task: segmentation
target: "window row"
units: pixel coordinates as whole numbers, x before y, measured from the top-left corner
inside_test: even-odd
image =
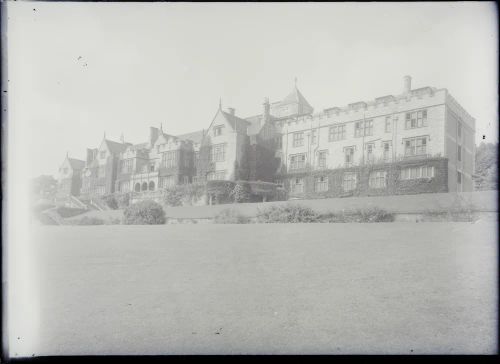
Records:
[[[411,112],[405,114],[405,129],[412,129],[427,126],[427,110],[421,110],[419,111]],[[354,137],[373,136],[373,127],[374,123],[373,119],[355,122],[354,127]],[[328,132],[328,141],[332,142],[346,139],[346,124],[339,124],[341,125],[330,126]],[[293,147],[299,147],[304,145],[304,132],[295,132],[293,135]],[[387,116],[385,119],[384,128],[384,132],[388,133],[392,132],[393,116]],[[311,129],[311,144],[316,144],[318,139],[318,129]]]

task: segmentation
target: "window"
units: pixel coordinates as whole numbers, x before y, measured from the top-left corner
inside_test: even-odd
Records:
[[[207,180],[225,180],[226,171],[225,170],[223,171],[214,171],[207,173]]]
[[[353,165],[354,155],[354,147],[346,147],[345,149],[344,147],[345,159],[345,163],[346,167],[352,166]]]
[[[157,145],[156,148],[158,154],[160,151],[160,145]]]
[[[386,171],[375,171],[370,173],[369,180],[369,187],[372,188],[385,188],[386,186]]]
[[[119,191],[124,192],[128,192],[130,189],[130,185],[129,181],[123,181],[119,183]]]
[[[154,164],[150,164],[149,169],[150,172],[154,172],[155,170],[155,165]]]
[[[277,179],[273,182],[280,187],[284,188],[282,187],[284,187],[284,183],[282,179]]]
[[[327,151],[319,151],[318,154],[318,167],[321,168],[326,168],[326,165]]]
[[[189,184],[189,176],[183,176],[183,184]]]
[[[460,184],[462,183],[462,173],[458,171],[457,172],[457,183]]]
[[[315,129],[314,128],[311,132],[311,144],[316,144],[317,140],[317,130]]]
[[[385,132],[387,133],[392,131],[392,118],[391,116],[387,116],[385,119]]]
[[[405,156],[409,156],[424,155],[426,154],[426,137],[419,137],[415,138],[407,139],[405,141]]]
[[[133,159],[127,159],[121,161],[121,172],[124,173],[128,173],[132,171],[133,165]]]
[[[212,146],[210,152],[210,161],[213,162],[221,162],[225,160],[225,144],[218,144]]]
[[[99,166],[98,169],[98,178],[101,178],[105,176],[105,166]]]
[[[368,136],[374,135],[373,134],[373,120],[367,120],[363,121],[360,121],[355,123],[355,137]]]
[[[162,161],[161,163],[162,167],[167,168],[172,168],[177,166],[177,151],[170,151],[168,152],[162,153]]]
[[[345,139],[346,131],[346,126],[344,125],[339,125],[337,126],[333,126],[329,128],[329,141],[335,141]]]
[[[457,157],[458,161],[461,161],[462,159],[462,148],[459,144],[457,152]]]
[[[163,189],[174,186],[175,184],[175,176],[171,175],[173,176],[170,176],[160,177],[159,182],[159,188],[163,188]]]
[[[457,132],[458,138],[461,138],[462,134],[462,124],[459,120],[457,127]]]
[[[100,157],[101,159],[105,159],[106,155],[106,151],[101,151],[100,153]]]
[[[68,172],[68,168],[63,168],[63,174],[67,174]]]
[[[387,162],[391,160],[391,143],[389,142],[384,142],[383,145],[383,158],[385,162]]]
[[[298,147],[303,145],[304,140],[304,136],[303,132],[296,132],[298,133],[293,133],[293,147]]]
[[[433,178],[434,176],[434,167],[432,166],[420,166],[416,167],[412,167],[402,168],[400,178],[403,180],[407,180],[423,178]]]
[[[407,129],[418,128],[423,127],[427,125],[427,110],[422,110],[418,111],[409,113],[406,113],[405,124],[405,128]]]
[[[217,136],[222,135],[222,130],[223,126],[215,126],[214,129],[214,136]]]
[[[374,161],[374,153],[373,148],[374,150],[374,144],[372,143],[370,143],[366,145],[367,155],[366,153],[367,158],[367,162],[370,163]]]
[[[357,177],[355,172],[345,172],[343,176],[343,181],[342,186],[344,191],[351,191],[355,189],[356,187]]]
[[[315,178],[315,191],[318,192],[323,192],[328,191],[328,177],[324,176],[320,176]]]
[[[300,169],[305,167],[305,154],[297,154],[299,155],[294,155],[290,157],[291,161],[290,165],[290,169]]]
[[[282,149],[282,137],[280,136],[276,137],[275,138],[275,144],[277,149]]]
[[[199,151],[196,151],[194,154],[195,163],[196,165],[199,160]]]
[[[296,178],[292,179],[291,189],[293,193],[303,193],[304,189],[304,182],[303,178]]]

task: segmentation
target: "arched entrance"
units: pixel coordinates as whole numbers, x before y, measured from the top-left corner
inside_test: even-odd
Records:
[[[142,184],[141,191],[147,191],[148,187],[148,186],[147,182],[143,182]]]
[[[155,185],[154,181],[150,181],[149,184],[149,189],[150,191],[154,191],[155,187]]]
[[[134,188],[135,192],[140,192],[141,189],[140,184],[141,183],[136,183]]]

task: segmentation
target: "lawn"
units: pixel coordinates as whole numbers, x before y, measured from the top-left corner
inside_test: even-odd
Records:
[[[37,282],[39,289],[39,351],[34,355],[87,354],[220,354],[321,353],[325,354],[380,353],[416,354],[425,353],[494,353],[496,349],[497,307],[497,265],[496,222],[475,223],[429,223],[224,225],[102,226],[37,226]]]

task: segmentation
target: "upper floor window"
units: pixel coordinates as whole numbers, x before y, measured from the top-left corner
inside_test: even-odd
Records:
[[[459,171],[457,171],[457,183],[460,184],[462,183],[462,173]]]
[[[155,165],[154,164],[150,164],[149,169],[150,172],[154,172],[155,170]]]
[[[305,154],[299,154],[289,157],[291,158],[290,169],[300,169],[305,167]]]
[[[369,178],[369,187],[372,188],[385,188],[386,186],[386,175],[387,175],[386,171],[374,171],[370,173]]]
[[[341,140],[345,139],[346,135],[346,128],[345,124],[343,125],[339,125],[330,127],[329,130],[329,141],[334,141]]]
[[[328,191],[328,177],[326,176],[317,176],[319,177],[315,177],[315,191],[318,192],[323,192]]]
[[[220,126],[215,126],[213,130],[214,130],[214,136],[217,136],[222,135],[222,131],[223,127],[222,125]]]
[[[384,142],[383,145],[383,158],[385,162],[389,161],[392,159],[391,156],[391,143],[389,142]]]
[[[281,149],[282,147],[282,139],[281,135],[277,137],[275,137],[275,144],[277,149]]]
[[[225,160],[225,144],[218,144],[212,146],[210,152],[210,161],[213,162],[221,162]]]
[[[295,132],[297,133],[293,133],[293,147],[298,147],[303,145],[304,139],[304,133],[302,132]]]
[[[316,129],[312,129],[311,132],[311,144],[316,144],[317,140],[317,131]]]
[[[345,159],[345,163],[346,167],[352,166],[354,161],[354,147],[348,147],[344,148]]]
[[[105,176],[105,166],[102,166],[98,167],[98,177],[100,178]]]
[[[457,160],[460,161],[462,160],[462,147],[459,145],[457,149]]]
[[[367,162],[373,162],[374,160],[374,144],[372,143],[370,143],[366,145],[366,149],[367,151],[366,155],[367,159]]]
[[[177,151],[167,151],[169,152],[162,153],[162,161],[161,163],[162,167],[168,168],[172,168],[177,166]]]
[[[101,151],[100,154],[100,158],[103,159],[106,157],[106,151]]]
[[[462,124],[459,120],[457,127],[457,132],[458,138],[461,138],[462,134]]]
[[[363,121],[360,121],[355,123],[355,137],[368,136],[374,135],[373,134],[373,120],[367,120]]]
[[[425,137],[415,137],[417,138],[406,139],[405,142],[405,156],[410,156],[425,155],[427,152],[426,148],[427,142],[427,138]]]
[[[156,148],[158,154],[160,151],[160,145],[157,145]]]
[[[387,133],[392,131],[392,118],[391,116],[387,116],[385,119],[385,132]]]
[[[326,168],[327,152],[328,151],[324,150],[318,152],[318,167],[321,168]]]
[[[413,112],[409,113],[406,113],[405,124],[405,128],[408,129],[417,128],[427,126],[427,110],[422,110]]]
[[[133,159],[126,159],[121,161],[121,172],[123,173],[127,173],[132,171],[133,163]]]

